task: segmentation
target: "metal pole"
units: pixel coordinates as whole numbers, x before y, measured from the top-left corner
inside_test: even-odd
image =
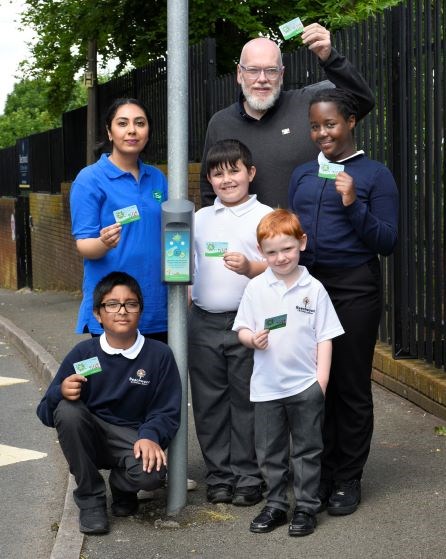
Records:
[[[169,199],[187,199],[188,195],[188,0],[168,0],[167,7],[168,53],[167,59],[168,123],[168,165]],[[187,286],[174,285],[168,287],[168,316],[169,332],[168,339],[178,365],[182,382],[182,398],[181,421],[179,431],[169,447],[168,458],[169,462],[167,515],[177,515],[186,504],[187,486],[187,454],[188,420],[187,416],[188,402],[187,337]]]

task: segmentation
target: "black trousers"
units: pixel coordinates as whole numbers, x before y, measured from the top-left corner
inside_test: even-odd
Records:
[[[331,269],[316,267],[311,269],[311,273],[322,282],[329,294],[346,334],[334,339],[331,372],[326,394],[325,421],[323,431],[324,450],[322,456],[322,465],[321,478],[325,480],[339,480],[360,479],[369,454],[373,430],[373,403],[371,387],[372,362],[382,308],[381,277],[379,260],[375,258],[362,266],[349,269]]]
[[[138,438],[137,431],[127,427],[112,425],[93,415],[81,400],[72,401],[62,400],[58,405],[54,413],[54,419],[61,447],[69,465],[70,471],[75,477],[77,487],[73,493],[74,500],[80,509],[87,509],[106,504],[106,485],[98,469],[107,469],[111,470],[109,481],[118,489],[122,491],[135,493],[141,489],[146,490],[152,490],[161,486],[165,480],[166,470],[163,466],[160,471],[144,472],[142,468],[142,460],[134,457],[133,446]]]
[[[189,372],[196,431],[207,470],[206,483],[212,485],[223,483],[241,487],[260,484],[262,480],[255,452],[254,427],[254,404],[249,400],[251,378],[253,365],[253,351],[243,346],[238,339],[238,335],[232,328],[236,312],[210,313],[192,304],[189,316]]]

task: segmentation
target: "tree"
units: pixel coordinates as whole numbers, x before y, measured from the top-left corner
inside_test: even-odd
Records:
[[[4,114],[0,116],[0,149],[14,144],[18,138],[26,137],[34,133],[41,132],[61,126],[61,115],[53,115],[48,109],[48,83],[41,78],[34,80],[23,80],[15,84],[12,92],[7,97]],[[86,93],[84,85],[76,81],[73,89],[71,102],[67,106],[67,110],[86,104]]]
[[[43,77],[49,82],[48,94],[51,110],[56,114],[62,112],[71,98],[73,83],[78,72],[86,67],[86,57],[88,41],[94,38],[104,67],[113,57],[119,61],[114,75],[119,75],[125,68],[141,66],[160,56],[165,55],[167,44],[167,0],[149,0],[145,2],[138,0],[27,0],[25,10],[22,16],[22,24],[35,30],[37,39],[31,48],[33,59],[23,65],[24,75],[29,78]],[[247,40],[260,34],[278,38],[277,29],[279,25],[299,15],[305,24],[317,21],[325,25],[333,31],[344,25],[352,23],[386,7],[398,4],[402,0],[352,0],[345,2],[338,0],[231,0],[189,0],[189,40],[192,45],[207,36],[216,37],[218,71],[223,72],[232,71],[243,43]],[[295,48],[296,41],[286,42],[285,49]]]

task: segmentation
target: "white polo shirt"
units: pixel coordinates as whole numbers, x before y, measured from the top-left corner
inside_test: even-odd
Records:
[[[309,388],[316,380],[316,368],[317,344],[343,334],[343,329],[328,295],[322,284],[310,274],[304,266],[299,266],[301,273],[295,284],[288,288],[282,280],[278,280],[270,268],[249,282],[243,295],[233,327],[237,331],[245,327],[255,332],[265,329],[265,320],[286,315],[286,326],[270,330],[268,341],[268,347],[264,350],[254,350],[254,368],[250,388],[250,400],[256,402],[273,400],[292,396]]]
[[[229,270],[224,266],[223,255],[225,251],[242,253],[251,261],[261,261],[262,257],[257,247],[256,228],[261,218],[272,211],[270,207],[262,204],[258,201],[256,195],[251,195],[247,201],[240,205],[229,207],[223,205],[217,196],[213,206],[202,208],[195,215],[195,270],[194,283],[192,287],[192,301],[199,307],[209,312],[215,313],[236,311],[249,278]]]

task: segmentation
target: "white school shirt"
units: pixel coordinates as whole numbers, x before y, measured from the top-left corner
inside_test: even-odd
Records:
[[[286,326],[271,330],[268,337],[268,347],[264,350],[254,350],[254,368],[250,388],[250,400],[254,402],[267,401],[293,396],[309,388],[316,380],[316,368],[317,344],[345,333],[328,294],[322,284],[310,274],[305,266],[299,266],[300,276],[292,286],[287,288],[284,282],[276,277],[270,268],[249,282],[243,295],[233,327],[236,332],[245,327],[255,332],[263,330],[265,326],[265,319],[287,314]]]
[[[261,218],[272,211],[270,207],[260,203],[255,195],[251,195],[247,201],[239,205],[230,207],[224,206],[217,196],[213,206],[202,208],[195,213],[195,270],[194,283],[192,287],[192,301],[199,307],[211,313],[215,313],[236,311],[245,288],[250,279],[245,276],[238,274],[225,268],[223,260],[223,251],[219,257],[209,255],[225,248],[231,252],[239,252],[243,254],[251,261],[261,261],[262,257],[257,247],[256,228]]]

